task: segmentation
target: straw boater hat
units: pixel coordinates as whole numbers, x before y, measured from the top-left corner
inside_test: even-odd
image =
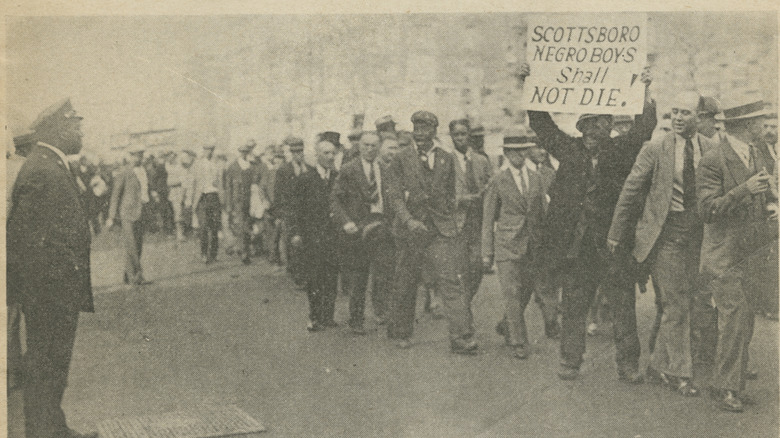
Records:
[[[535,135],[532,131],[525,129],[521,130],[512,130],[505,133],[502,147],[505,149],[528,149],[537,146],[537,140]]]
[[[747,119],[758,117],[764,117],[774,112],[770,109],[766,108],[766,104],[762,99],[748,103],[743,103],[732,106],[723,110],[722,115],[720,114],[716,118],[717,120],[728,121]]]

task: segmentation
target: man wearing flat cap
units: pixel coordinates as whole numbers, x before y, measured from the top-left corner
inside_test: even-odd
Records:
[[[20,171],[12,193],[13,204],[7,221],[7,300],[9,304],[20,304],[25,317],[26,337],[24,404],[25,430],[28,437],[65,437],[74,438],[86,436],[68,428],[61,404],[67,382],[79,312],[94,312],[90,273],[90,231],[85,210],[80,201],[80,191],[70,171],[66,155],[77,154],[82,148],[80,125],[82,118],[76,114],[67,98],[45,110],[31,126],[37,140]]]
[[[144,222],[141,217],[144,206],[150,202],[150,194],[149,181],[146,170],[143,166],[144,150],[143,145],[135,144],[129,147],[130,163],[121,172],[115,180],[111,198],[109,216],[106,222],[106,227],[111,228],[114,224],[117,217],[121,220],[123,245],[125,249],[125,259],[124,284],[142,285],[149,283],[144,278],[140,260],[142,253],[144,229]]]
[[[249,162],[248,157],[256,145],[255,141],[250,139],[238,148],[238,157],[228,168],[225,173],[225,209],[232,232],[240,241],[242,245],[240,251],[241,259],[244,264],[251,263],[250,255],[251,251],[252,224],[250,212],[251,186],[259,184],[260,175],[256,168]]]
[[[716,98],[709,96],[701,96],[696,109],[697,115],[698,132],[711,141],[719,142],[718,130],[717,127],[719,122],[716,117],[721,112],[720,103]]]
[[[377,119],[375,122],[376,131],[380,137],[380,141],[389,138],[397,138],[396,124],[391,115],[386,115]]]
[[[647,91],[651,81],[650,71],[645,70],[640,78],[646,87],[644,113],[638,116],[628,134],[611,139],[612,115],[585,114],[579,117],[576,126],[583,136],[575,139],[561,131],[547,112],[528,111],[530,128],[538,135],[539,144],[561,163],[549,191],[550,202],[546,221],[541,230],[541,256],[555,275],[566,275],[562,298],[561,345],[561,363],[558,375],[563,380],[576,379],[585,353],[587,314],[594,295],[599,287],[607,294],[615,310],[615,341],[619,379],[632,382],[641,381],[638,366],[640,347],[636,328],[634,278],[622,265],[628,263],[628,257],[610,257],[606,249],[606,239],[614,208],[622,186],[644,142],[649,140],[656,124],[655,105]],[[530,66],[526,63],[521,66],[520,81],[530,74]]]
[[[304,286],[304,269],[299,248],[294,248],[290,243],[292,236],[290,230],[293,213],[299,200],[294,197],[294,189],[300,176],[308,170],[304,160],[304,142],[300,137],[290,136],[285,139],[283,144],[288,147],[292,157],[291,161],[281,166],[276,172],[272,210],[276,218],[276,224],[281,229],[280,244],[280,257],[287,265],[287,269],[297,286]]]
[[[218,234],[221,226],[221,216],[223,183],[223,173],[219,164],[214,158],[214,151],[217,145],[213,142],[207,142],[203,147],[203,156],[193,166],[192,208],[196,215],[199,226],[201,259],[207,264],[215,262],[217,257],[219,245],[219,238]]]
[[[724,109],[722,118],[727,132],[718,146],[703,155],[696,173],[696,191],[701,216],[704,222],[704,231],[701,254],[701,274],[703,287],[711,294],[718,312],[718,342],[712,386],[720,393],[720,409],[739,413],[744,409],[741,396],[748,372],[749,346],[753,333],[754,313],[751,305],[764,285],[756,284],[757,277],[751,273],[758,265],[777,276],[777,266],[760,265],[777,246],[777,215],[766,207],[778,201],[770,189],[769,162],[755,147],[763,140],[762,136],[764,116],[769,113],[762,100],[732,106]]]
[[[478,123],[471,126],[470,133],[470,147],[474,152],[483,156],[489,159],[487,154],[484,149],[485,130],[482,124]]]
[[[399,348],[409,348],[414,326],[417,288],[420,282],[421,268],[427,259],[433,264],[448,323],[451,352],[459,354],[475,354],[478,346],[471,337],[470,311],[467,307],[465,286],[463,280],[465,254],[459,241],[459,232],[456,219],[456,188],[455,157],[434,144],[438,123],[437,116],[427,111],[417,111],[412,116],[414,144],[412,148],[403,148],[392,157],[385,175],[388,203],[393,213],[392,231],[395,236],[398,254],[396,280],[390,307],[390,319],[388,325],[388,337],[398,342]]]
[[[505,303],[505,315],[502,333],[515,358],[526,359],[528,355],[529,345],[524,313],[534,289],[535,275],[531,258],[539,227],[544,215],[544,201],[543,183],[539,173],[529,168],[527,161],[530,151],[537,146],[533,139],[523,133],[509,133],[504,139],[503,151],[509,165],[491,180],[486,189],[481,232],[482,236],[481,256],[485,267],[490,267],[496,261],[500,283]]]

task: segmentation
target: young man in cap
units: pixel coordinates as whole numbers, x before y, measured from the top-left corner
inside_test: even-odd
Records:
[[[449,125],[449,132],[454,145],[454,155],[456,159],[456,220],[461,235],[459,240],[464,246],[463,250],[466,255],[465,261],[466,265],[462,277],[465,284],[469,306],[479,289],[482,280],[483,270],[481,251],[483,197],[488,182],[493,174],[492,165],[486,157],[477,153],[470,148],[471,126],[467,119],[452,120]],[[471,326],[472,335],[474,330]]]
[[[248,159],[250,154],[257,144],[251,139],[238,148],[239,157],[228,167],[225,173],[225,210],[228,215],[228,220],[234,235],[241,240],[241,259],[244,264],[250,264],[252,228],[252,222],[250,214],[251,185],[258,184],[259,174]]]
[[[612,260],[606,250],[606,236],[620,190],[644,142],[649,140],[656,123],[655,105],[647,92],[651,79],[649,71],[644,71],[641,78],[646,86],[646,96],[643,114],[637,117],[633,127],[627,135],[611,138],[612,115],[585,114],[579,117],[576,127],[584,135],[575,139],[561,131],[547,112],[528,111],[530,127],[538,136],[539,142],[560,164],[555,180],[549,190],[551,200],[546,221],[541,231],[541,261],[552,268],[553,275],[565,275],[562,301],[561,364],[558,375],[563,380],[575,379],[578,375],[585,350],[587,313],[597,288],[602,287],[606,291],[615,310],[614,329],[619,378],[638,381],[638,363],[640,352],[634,304],[634,277],[616,263],[627,264],[628,260]],[[529,65],[523,64],[519,75],[522,80],[531,73]]]
[[[144,206],[150,202],[149,182],[146,170],[142,165],[144,154],[143,145],[130,145],[128,152],[130,156],[129,165],[121,172],[115,180],[111,198],[111,204],[108,218],[105,226],[110,229],[115,223],[117,216],[121,220],[123,244],[125,249],[125,263],[124,280],[125,284],[142,285],[150,283],[144,278],[140,260],[142,253],[144,229],[144,223],[142,219],[142,213]]]
[[[352,161],[343,167],[336,180],[331,193],[331,207],[335,220],[341,228],[338,234],[342,279],[342,284],[350,298],[350,319],[349,324],[354,334],[365,335],[364,323],[365,294],[371,269],[376,267],[375,259],[391,249],[392,240],[386,221],[382,179],[383,171],[379,158],[380,150],[380,138],[375,132],[365,132],[361,135],[360,146],[360,159]],[[388,294],[388,290],[373,290],[372,303],[377,316],[384,316],[385,298]],[[385,288],[388,284],[374,282],[374,286]]]
[[[303,286],[304,282],[302,260],[300,256],[300,250],[292,246],[290,240],[293,236],[290,230],[294,210],[301,201],[294,196],[294,190],[298,179],[308,170],[304,160],[304,143],[302,139],[290,135],[284,141],[284,145],[289,148],[292,160],[279,168],[276,172],[272,210],[276,218],[275,223],[281,229],[280,244],[280,256],[283,262],[287,264],[287,269],[297,286]]]
[[[701,96],[697,106],[697,116],[698,132],[708,139],[717,143],[720,141],[720,136],[716,137],[718,131],[717,127],[718,121],[715,116],[720,113],[720,104],[718,100],[713,97],[707,96]]]
[[[90,231],[85,210],[80,201],[79,189],[70,171],[66,155],[78,154],[82,147],[81,119],[73,110],[70,100],[66,99],[46,109],[31,126],[37,141],[19,172],[12,194],[13,204],[7,221],[7,300],[9,305],[20,304],[25,317],[26,338],[24,403],[25,431],[27,437],[48,438],[76,438],[86,436],[68,428],[61,404],[67,383],[79,312],[94,312],[90,273]]]
[[[375,122],[376,131],[380,137],[380,141],[389,138],[397,138],[396,124],[391,115],[386,115],[377,119]]]
[[[764,117],[767,113],[762,100],[725,109],[722,115],[727,133],[720,144],[702,157],[696,175],[696,190],[701,215],[705,223],[701,255],[701,268],[702,284],[711,294],[718,312],[718,340],[715,371],[712,381],[714,389],[720,391],[720,407],[726,411],[741,412],[744,406],[739,394],[745,389],[745,380],[748,374],[749,344],[753,334],[754,314],[750,304],[761,286],[756,284],[750,270],[777,247],[777,216],[766,209],[767,205],[778,200],[770,189],[770,176],[767,170],[768,162],[755,147],[761,142]],[[765,267],[777,275],[777,265]]]
[[[216,261],[219,247],[219,232],[221,225],[221,213],[222,203],[221,198],[223,175],[222,169],[214,158],[215,143],[209,142],[203,146],[203,157],[193,165],[192,207],[197,216],[197,221],[200,228],[200,249],[203,262],[209,264]]]
[[[482,124],[478,124],[471,126],[469,138],[470,142],[470,147],[474,152],[483,156],[486,158],[489,158],[487,154],[484,150],[484,146],[485,130]]]
[[[357,149],[346,149],[343,144],[340,143],[340,134],[332,131],[326,131],[319,135],[321,141],[326,141],[334,145],[336,149],[334,161],[335,170],[340,171],[341,167],[348,162],[357,157],[359,153]]]
[[[392,227],[398,253],[395,287],[391,301],[388,337],[397,341],[400,348],[409,348],[414,325],[417,289],[424,259],[430,260],[433,264],[448,323],[451,352],[459,354],[475,354],[479,346],[471,337],[471,324],[463,276],[464,253],[456,220],[456,186],[455,157],[434,144],[438,123],[435,115],[426,111],[418,111],[412,115],[414,147],[403,148],[393,157],[385,174],[388,202],[394,214]]]
[[[337,175],[334,168],[335,146],[330,142],[323,140],[316,145],[317,162],[315,167],[304,173],[296,180],[292,195],[294,201],[289,232],[292,234],[291,245],[302,249],[303,264],[305,268],[306,288],[309,304],[309,321],[307,329],[313,332],[320,331],[328,327],[337,327],[334,317],[339,269],[337,247],[338,226],[331,216],[330,194]]]
[[[519,359],[527,359],[529,345],[524,315],[525,309],[534,290],[535,275],[531,258],[538,228],[544,215],[544,197],[541,176],[527,166],[529,151],[536,146],[528,136],[516,134],[504,137],[504,154],[509,164],[506,169],[498,173],[489,183],[485,196],[481,231],[482,235],[481,257],[485,268],[492,267],[494,260],[497,264],[499,280],[505,301],[505,314],[502,329],[506,344],[512,349],[513,356]]]
[[[607,240],[609,251],[622,257],[633,256],[636,261],[647,265],[654,280],[655,292],[660,298],[663,310],[661,322],[647,372],[648,378],[665,383],[684,396],[696,396],[699,390],[693,385],[694,374],[691,335],[694,300],[701,300],[696,286],[703,224],[698,213],[695,184],[696,168],[702,156],[715,147],[705,136],[697,133],[697,107],[701,98],[695,91],[677,93],[671,109],[672,131],[660,142],[650,143],[642,149],[624,185],[615,209]],[[633,248],[625,244],[633,242]],[[701,318],[710,313],[705,311]]]

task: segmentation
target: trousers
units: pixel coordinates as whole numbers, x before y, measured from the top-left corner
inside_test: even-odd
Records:
[[[216,260],[219,246],[219,233],[221,221],[221,207],[218,193],[203,193],[198,204],[197,212],[200,225],[200,237],[201,255],[205,257],[210,261]]]
[[[144,224],[142,220],[134,221],[122,221],[122,236],[125,255],[125,269],[124,274],[126,282],[133,284],[137,283],[143,280],[143,274],[140,260],[142,253],[144,229]]]

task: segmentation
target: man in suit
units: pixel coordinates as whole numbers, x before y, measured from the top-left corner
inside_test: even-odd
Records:
[[[364,324],[365,295],[370,270],[375,263],[374,259],[382,253],[392,250],[392,237],[387,226],[384,213],[385,209],[382,193],[382,168],[379,161],[380,141],[378,134],[374,132],[363,132],[359,143],[360,159],[351,161],[344,166],[336,179],[331,195],[331,207],[336,223],[340,226],[339,241],[342,281],[350,298],[350,316],[349,325],[355,335],[365,335]],[[378,314],[383,315],[384,309],[376,309],[383,306],[387,290],[373,291],[372,304]],[[375,286],[386,287],[386,285],[374,282]],[[376,297],[381,297],[378,303]]]
[[[456,159],[456,217],[457,225],[461,235],[459,241],[464,247],[466,266],[462,277],[467,293],[468,307],[479,290],[483,274],[483,267],[481,254],[482,220],[483,195],[488,182],[493,174],[492,167],[488,159],[470,148],[470,122],[466,119],[452,120],[449,125],[449,132],[455,148],[454,155]],[[470,330],[473,336],[474,330],[472,326]]]
[[[377,119],[375,122],[376,131],[380,137],[380,140],[384,141],[385,139],[392,138],[397,138],[396,124],[391,115],[386,115]]]
[[[304,160],[304,143],[302,139],[290,135],[283,142],[288,147],[291,155],[291,161],[281,166],[276,172],[272,210],[274,212],[276,225],[280,228],[280,257],[283,263],[287,263],[287,270],[298,287],[305,283],[302,261],[299,248],[293,247],[290,240],[293,236],[290,228],[292,224],[294,211],[301,201],[294,196],[294,190],[297,180],[308,170]]]
[[[750,343],[753,332],[754,314],[750,304],[757,298],[758,292],[749,273],[750,265],[777,244],[777,217],[765,208],[777,199],[770,189],[767,159],[755,148],[762,140],[763,117],[768,113],[762,100],[725,109],[723,113],[726,134],[718,146],[703,156],[696,173],[696,190],[701,215],[705,223],[701,255],[701,274],[703,283],[712,296],[718,311],[718,342],[713,387],[720,392],[720,407],[727,411],[742,412],[743,406],[740,394],[745,388]]]
[[[106,222],[106,227],[110,229],[114,224],[118,214],[121,221],[123,246],[125,250],[125,261],[124,280],[125,284],[142,285],[149,284],[149,281],[145,280],[140,260],[142,253],[144,230],[144,223],[142,219],[142,209],[150,201],[148,176],[143,165],[144,149],[141,145],[131,145],[128,152],[130,156],[130,164],[119,175],[115,181],[112,193],[109,216]]]
[[[225,173],[225,208],[233,234],[242,241],[241,257],[243,264],[250,264],[252,223],[250,213],[250,204],[251,186],[258,183],[259,171],[246,159],[257,144],[251,139],[238,148],[239,157],[229,166]]]
[[[67,382],[79,312],[94,312],[90,275],[90,247],[91,237],[85,209],[80,200],[80,190],[70,171],[66,155],[77,154],[82,148],[80,125],[82,118],[77,115],[67,99],[50,107],[41,114],[31,127],[38,142],[28,156],[17,177],[12,194],[13,204],[7,223],[7,303],[21,305],[25,317],[26,337],[24,411],[26,436],[39,438],[60,437],[76,438],[86,436],[68,428],[61,404]]]
[[[398,348],[409,348],[414,325],[417,289],[420,282],[421,268],[425,259],[430,260],[433,265],[448,322],[451,352],[459,354],[475,354],[479,346],[472,338],[470,315],[466,298],[467,293],[463,279],[465,268],[465,256],[456,218],[456,165],[454,156],[434,144],[438,121],[435,115],[426,111],[417,111],[412,116],[414,143],[412,147],[402,148],[392,159],[385,175],[388,203],[394,214],[392,228],[396,240],[397,260],[396,280],[391,301],[388,337],[397,341]]]
[[[334,168],[335,146],[328,141],[320,141],[316,147],[317,162],[315,166],[304,173],[296,180],[292,196],[295,201],[292,207],[290,231],[293,236],[290,243],[295,247],[302,249],[302,262],[305,267],[306,289],[309,302],[309,321],[307,329],[314,332],[330,327],[337,327],[334,317],[338,275],[338,261],[337,244],[338,226],[332,217],[330,205],[330,194],[337,175]]]
[[[221,219],[223,180],[223,173],[219,164],[214,158],[215,143],[209,142],[203,146],[203,156],[193,166],[192,208],[196,215],[200,230],[201,258],[207,265],[216,261],[219,245],[219,238],[218,234],[221,227]]]
[[[340,135],[338,132],[330,131],[326,131],[319,134],[319,141],[326,141],[334,145],[336,149],[334,160],[334,169],[338,172],[340,172],[342,166],[358,157],[359,151],[351,148],[347,149],[344,145],[340,143]]]
[[[511,135],[504,137],[504,155],[509,163],[508,167],[499,173],[490,181],[485,195],[483,217],[481,230],[482,236],[481,256],[485,267],[492,267],[494,260],[497,264],[499,280],[505,301],[505,310],[503,334],[507,345],[512,349],[513,356],[519,359],[527,359],[529,346],[524,314],[525,309],[534,290],[535,277],[531,259],[531,247],[535,241],[537,229],[543,217],[544,200],[540,175],[526,165],[529,152],[535,145],[528,136]]]
[[[615,209],[607,240],[609,250],[620,257],[628,257],[630,248],[623,246],[627,242],[634,242],[631,254],[638,263],[647,263],[662,302],[663,316],[648,370],[648,378],[665,382],[682,395],[695,396],[699,392],[693,384],[693,366],[691,350],[691,316],[694,300],[697,295],[696,279],[698,270],[703,225],[697,211],[695,184],[695,168],[702,156],[715,146],[704,136],[697,133],[697,112],[700,96],[693,91],[677,93],[671,109],[672,131],[659,143],[648,143],[641,151],[624,185]]]
[[[606,250],[606,236],[620,190],[644,142],[650,138],[656,123],[655,106],[646,89],[651,81],[650,72],[644,71],[641,78],[646,86],[644,109],[627,135],[611,138],[612,117],[608,115],[585,114],[580,116],[576,126],[583,137],[573,138],[561,131],[547,112],[528,111],[530,127],[538,136],[540,145],[559,161],[560,165],[549,191],[551,200],[546,221],[541,231],[540,262],[550,267],[553,275],[564,275],[561,329],[561,364],[558,374],[562,380],[572,380],[578,376],[585,350],[587,314],[597,288],[601,287],[607,293],[615,311],[613,328],[619,379],[633,382],[641,380],[638,365],[640,349],[636,328],[634,280],[625,265],[627,260],[611,260]],[[519,75],[522,81],[531,72],[528,64],[523,64]]]

